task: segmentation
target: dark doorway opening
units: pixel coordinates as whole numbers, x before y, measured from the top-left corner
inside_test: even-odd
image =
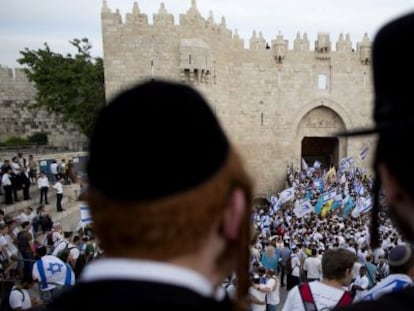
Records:
[[[338,168],[338,149],[339,143],[337,137],[304,137],[302,141],[301,152],[301,157],[305,160],[309,167],[313,165],[315,161],[319,161],[321,164],[321,168],[329,168],[333,165]]]

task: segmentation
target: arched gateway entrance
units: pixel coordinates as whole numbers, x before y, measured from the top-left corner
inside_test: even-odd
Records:
[[[338,149],[339,143],[337,137],[303,137],[301,145],[301,156],[306,162],[310,167],[316,161],[320,161],[323,167],[328,168],[332,165],[338,167]]]
[[[300,149],[300,155],[306,162],[308,166],[312,166],[316,160],[320,162],[324,168],[328,168],[332,165],[338,167],[339,159],[345,155],[346,145],[346,141],[340,139],[333,134],[345,129],[344,123],[341,117],[334,110],[329,107],[320,105],[310,109],[301,119],[298,125],[297,136]]]

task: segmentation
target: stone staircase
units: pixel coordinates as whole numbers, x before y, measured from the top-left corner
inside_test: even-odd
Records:
[[[49,190],[48,196],[49,200],[49,204],[44,207],[49,213],[54,221],[57,221],[65,217],[74,212],[79,212],[79,208],[80,203],[77,199],[80,191],[80,187],[79,184],[71,184],[69,185],[64,185],[63,188],[64,189],[62,203],[64,210],[63,212],[57,212],[56,207],[56,195],[53,190]],[[14,204],[10,205],[6,205],[4,202],[4,193],[0,198],[0,208],[3,209],[6,215],[9,214],[13,216],[16,216],[20,210],[26,207],[30,206],[35,210],[39,205],[40,192],[36,185],[32,185],[30,193],[31,199],[29,200],[15,202]],[[18,198],[21,199],[22,197],[22,193],[20,190],[18,193]]]

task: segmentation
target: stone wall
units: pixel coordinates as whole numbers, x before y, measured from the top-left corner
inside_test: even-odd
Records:
[[[139,10],[138,2],[133,3],[132,13],[127,13],[124,20],[117,9],[114,13],[104,1],[101,15],[103,40],[106,95],[108,99],[121,90],[143,79],[154,78],[170,79],[191,84],[204,94],[224,126],[228,134],[240,150],[256,183],[256,192],[279,191],[284,185],[287,164],[300,167],[302,154],[301,143],[304,137],[335,137],[335,132],[372,124],[371,116],[372,86],[370,58],[371,54],[371,42],[366,35],[354,47],[348,35],[339,37],[334,50],[328,33],[319,33],[313,48],[305,33],[297,35],[293,42],[293,49],[289,49],[289,41],[279,34],[267,44],[261,33],[253,32],[248,48],[244,48],[244,41],[235,33],[226,28],[225,17],[218,23],[214,22],[213,12],[206,20],[198,11],[196,1],[192,0],[190,9],[179,17],[178,24],[162,3],[158,12],[153,15],[153,23],[149,24],[147,15]],[[365,138],[338,138],[338,159],[353,155],[357,165],[369,167],[369,156],[363,164],[359,160],[359,152],[363,147],[372,143]]]
[[[36,90],[33,84],[29,82],[25,74],[22,69],[15,69],[0,66],[0,141],[4,141],[11,137],[22,137],[26,138],[36,133],[43,132],[48,135],[48,140],[50,145],[71,150],[81,150],[87,139],[76,130],[75,126],[68,124],[64,124],[53,114],[48,113],[45,109],[30,109],[29,106],[33,104],[35,100]]]

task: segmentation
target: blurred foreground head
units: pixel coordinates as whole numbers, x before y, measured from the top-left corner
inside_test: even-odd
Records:
[[[192,256],[208,255],[217,275],[223,278],[238,269],[238,284],[243,292],[243,278],[247,285],[249,227],[249,218],[251,203],[251,182],[237,153],[207,102],[199,92],[188,86],[173,82],[152,80],[138,85],[122,92],[111,100],[100,112],[91,137],[87,170],[89,185],[87,196],[96,232],[106,256],[146,259],[173,262]]]
[[[374,98],[373,118],[375,122],[374,127],[367,129],[360,129],[338,135],[351,136],[377,134],[378,138],[374,167],[376,174],[374,206],[372,211],[371,238],[372,247],[377,247],[379,243],[378,229],[379,196],[382,188],[390,207],[389,212],[394,222],[408,241],[414,241],[414,171],[413,158],[411,150],[411,143],[414,131],[414,97],[412,79],[406,77],[414,71],[414,60],[413,56],[414,46],[414,12],[391,20],[379,30],[374,40],[373,47],[373,64]]]

